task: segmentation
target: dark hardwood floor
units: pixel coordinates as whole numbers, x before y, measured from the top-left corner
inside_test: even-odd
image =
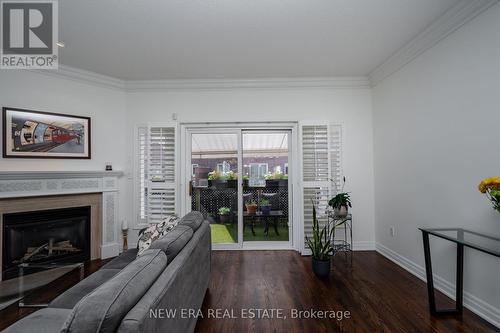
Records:
[[[212,278],[203,307],[204,318],[198,320],[196,332],[397,332],[497,332],[497,329],[468,310],[464,311],[462,317],[433,317],[428,313],[426,284],[376,252],[355,252],[351,261],[342,256],[337,257],[333,264],[331,277],[326,280],[318,280],[311,271],[311,257],[303,257],[293,251],[217,251],[213,253]],[[241,311],[249,308],[282,309],[288,319],[222,319],[208,318],[209,309],[233,309],[235,316],[241,317]],[[293,308],[303,310],[350,311],[350,319],[290,319],[290,312]],[[452,306],[451,300],[438,292],[436,296],[439,305]],[[218,316],[224,316],[223,312]]]
[[[352,261],[342,256],[337,257],[333,264],[331,277],[326,280],[318,280],[311,271],[311,257],[302,257],[294,251],[214,251],[211,282],[202,309],[204,318],[198,320],[196,332],[332,332],[498,332],[500,331],[466,309],[462,317],[431,317],[428,310],[426,284],[375,252],[354,252]],[[79,281],[79,270],[74,270],[31,295],[30,302],[48,302]],[[294,319],[290,317],[292,310],[350,311],[350,319]],[[0,312],[0,330],[31,313],[37,309],[20,309],[14,304]],[[287,319],[241,319],[241,310],[246,311],[249,316],[251,309],[257,309],[253,312],[256,316],[258,309],[265,309],[269,315],[278,311]],[[101,268],[104,262],[98,260],[85,264],[85,276]],[[453,303],[444,295],[436,293],[438,305],[451,307]],[[209,311],[214,316],[223,317],[232,314],[236,319],[222,319],[208,318]]]

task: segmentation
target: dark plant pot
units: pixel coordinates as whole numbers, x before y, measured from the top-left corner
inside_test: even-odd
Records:
[[[261,205],[260,209],[263,215],[269,215],[271,211],[272,206],[270,205]]]
[[[279,180],[269,179],[271,180],[266,180],[266,187],[288,187],[288,180],[286,179],[277,179]]]
[[[331,263],[330,259],[326,260],[319,260],[312,258],[312,268],[315,275],[320,278],[325,278],[329,276],[330,272]]]
[[[232,180],[227,180],[227,188],[237,188],[238,184],[236,179]]]
[[[246,205],[247,212],[252,215],[256,214],[257,209],[257,205]]]
[[[228,215],[220,215],[220,222],[224,224],[226,224],[230,222],[230,216]]]

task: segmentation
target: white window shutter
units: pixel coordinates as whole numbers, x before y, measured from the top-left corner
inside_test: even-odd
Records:
[[[176,199],[177,195],[176,168],[176,132],[177,130],[175,125],[150,125],[138,127],[137,137],[138,139],[138,182],[138,217],[140,222],[157,223],[163,220],[166,216],[176,214],[177,212],[177,204]]]
[[[303,209],[303,237],[311,237],[312,231],[312,209],[314,204],[316,207],[317,215],[320,225],[324,225],[327,221],[326,210],[328,206],[328,202],[332,195],[338,191],[341,183],[342,166],[342,144],[341,140],[342,136],[340,125],[331,125],[327,123],[309,125],[303,123],[300,127],[302,146],[302,179]],[[303,246],[302,251],[304,254],[310,251]]]
[[[332,189],[333,191],[332,196],[338,193],[342,190],[343,183],[342,158],[342,129],[341,125],[337,125],[329,124],[329,145],[330,167],[330,177],[332,181],[333,188]]]
[[[136,157],[137,165],[136,169],[137,171],[136,178],[137,176],[136,188],[137,216],[138,223],[141,224],[147,223],[147,205],[148,169],[147,165],[148,161],[147,159],[148,153],[148,125],[141,125],[137,127],[137,142]]]
[[[149,180],[147,200],[148,223],[155,223],[161,222],[166,216],[176,214],[176,191],[177,187],[176,182],[176,126],[157,126],[151,125],[149,129],[148,164],[148,174]]]

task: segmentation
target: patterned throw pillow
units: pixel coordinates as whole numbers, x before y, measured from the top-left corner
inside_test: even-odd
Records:
[[[138,242],[138,252],[137,256],[140,256],[143,252],[149,248],[154,241],[158,239],[163,237],[177,225],[179,221],[178,217],[174,215],[170,215],[160,222],[161,223],[154,224],[147,228],[140,236]]]

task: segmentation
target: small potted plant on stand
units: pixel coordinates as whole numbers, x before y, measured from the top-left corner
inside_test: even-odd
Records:
[[[312,269],[315,275],[320,278],[328,277],[330,273],[331,261],[331,257],[333,254],[333,248],[330,240],[334,229],[329,228],[328,222],[323,228],[321,228],[317,219],[315,206],[313,204],[313,222],[312,237],[310,238],[306,235],[306,243],[312,254]]]
[[[220,207],[218,211],[221,223],[225,224],[229,223],[229,221],[230,215],[229,217],[230,212],[230,208],[226,207]]]
[[[247,210],[248,214],[255,215],[257,210],[257,203],[253,200],[248,200],[245,205]]]
[[[271,211],[272,205],[271,205],[269,200],[267,199],[261,199],[260,204],[260,211],[261,211],[263,215],[269,215]]]
[[[334,210],[334,214],[339,217],[346,217],[348,214],[348,208],[351,207],[352,209],[352,205],[349,193],[338,193],[337,195],[332,198],[329,202],[329,204]]]

